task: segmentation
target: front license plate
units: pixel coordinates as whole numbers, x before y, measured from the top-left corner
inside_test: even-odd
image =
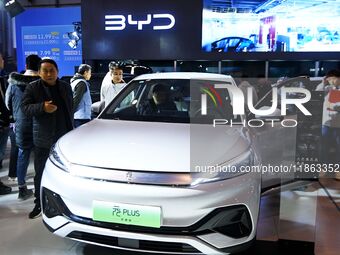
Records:
[[[93,201],[92,208],[93,206],[93,220],[107,222],[116,223],[149,227],[160,228],[161,222],[161,208],[154,206],[147,206],[128,204],[107,202],[103,201]]]

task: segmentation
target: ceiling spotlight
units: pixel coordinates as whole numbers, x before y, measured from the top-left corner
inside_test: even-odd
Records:
[[[82,37],[81,22],[74,22],[72,23],[74,26],[74,30],[73,32],[69,32],[67,33],[68,37],[71,40],[68,43],[68,44],[72,49],[76,49],[78,45],[79,39],[80,41]]]
[[[10,14],[11,18],[12,18],[25,11],[25,10],[18,1],[14,0],[2,0],[5,10]]]

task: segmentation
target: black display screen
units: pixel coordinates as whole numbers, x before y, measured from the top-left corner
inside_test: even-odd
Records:
[[[132,0],[115,1],[93,0],[82,0],[83,49],[84,59],[155,59],[159,60],[164,59],[196,59],[196,54],[201,51],[202,0],[144,0],[140,1]]]

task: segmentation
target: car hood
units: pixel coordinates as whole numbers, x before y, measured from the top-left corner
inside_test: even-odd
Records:
[[[59,149],[65,159],[71,163],[95,167],[132,170],[166,172],[188,172],[196,166],[209,166],[224,163],[246,151],[249,147],[249,140],[244,128],[238,127],[214,127],[210,125],[164,123],[96,119],[70,132],[61,138],[58,142]]]

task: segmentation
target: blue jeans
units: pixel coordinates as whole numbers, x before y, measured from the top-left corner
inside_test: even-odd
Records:
[[[18,148],[16,145],[16,140],[15,133],[12,127],[9,130],[9,135],[11,143],[10,157],[9,166],[8,176],[13,178],[17,177],[17,168],[18,152]]]
[[[334,128],[327,126],[323,125],[322,128],[322,140],[321,153],[321,157],[322,163],[339,163],[340,147],[340,128]],[[330,150],[331,148],[335,148],[336,150],[335,155],[334,153],[332,154]]]
[[[23,149],[19,148],[18,154],[17,169],[18,185],[20,186],[18,187],[23,186],[26,184],[25,179],[26,179],[27,169],[30,161],[30,157],[31,149]]]

